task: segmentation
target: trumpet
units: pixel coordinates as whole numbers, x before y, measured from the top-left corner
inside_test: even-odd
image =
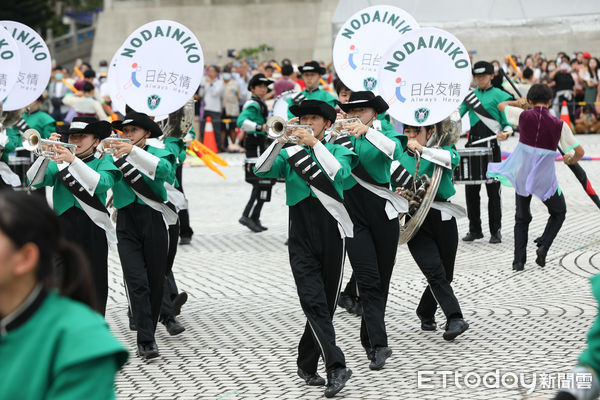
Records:
[[[357,122],[362,123],[359,118],[353,117],[354,118],[337,119],[332,125],[326,132],[331,136],[331,140],[335,140],[341,137],[345,136],[349,136],[349,131],[344,128],[345,125],[349,123],[355,123]]]
[[[115,147],[113,147],[114,144],[119,143],[131,143],[130,139],[115,137],[107,137],[101,141],[101,148],[103,153],[106,154],[112,155],[116,153],[118,149]]]
[[[268,137],[275,139],[282,139],[284,142],[289,143],[298,144],[298,137],[288,135],[288,132],[291,132],[295,129],[299,128],[303,128],[307,130],[314,135],[311,125],[291,124],[293,125],[288,124],[284,118],[277,116],[272,116],[266,123]]]
[[[52,140],[42,139],[38,131],[34,129],[27,129],[22,135],[24,140],[23,143],[23,147],[27,150],[32,152],[38,156],[50,159],[54,158],[58,155],[57,148],[62,147],[68,149],[73,155],[76,152],[77,145]]]

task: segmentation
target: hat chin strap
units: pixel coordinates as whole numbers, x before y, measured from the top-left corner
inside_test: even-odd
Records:
[[[80,159],[88,156],[85,154],[94,146],[93,142],[87,149],[75,155]],[[91,154],[94,152],[92,151],[90,154]]]

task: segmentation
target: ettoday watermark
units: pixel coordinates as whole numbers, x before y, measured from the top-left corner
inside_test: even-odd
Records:
[[[469,372],[446,370],[417,370],[417,389],[443,389],[453,386],[459,389],[474,389],[478,388],[497,389],[501,388],[508,389],[524,389],[528,395],[537,389],[591,389],[593,375],[587,372],[569,373],[548,372],[536,373],[523,373],[495,369],[495,370],[482,372],[478,371],[467,371]]]

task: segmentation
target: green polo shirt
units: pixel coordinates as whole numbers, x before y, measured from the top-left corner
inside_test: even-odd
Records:
[[[53,206],[56,213],[60,216],[69,209],[73,207],[82,208],[75,197],[60,180],[56,175],[59,171],[57,164],[53,161],[50,161],[42,182],[33,187],[40,188],[46,186],[53,186]],[[114,166],[111,160],[106,158],[99,159],[94,157],[85,164],[100,174],[100,179],[94,193],[95,196],[99,198],[102,204],[106,204],[107,191],[117,182],[121,180],[122,174],[120,170]]]
[[[286,188],[286,204],[291,207],[310,196],[316,197],[309,185],[303,178],[294,171],[287,160],[289,156],[287,151],[284,147],[279,153],[270,170],[265,172],[255,172],[257,176],[269,178],[285,178]],[[343,199],[343,182],[350,176],[352,167],[355,165],[357,158],[356,154],[343,146],[329,143],[323,143],[327,150],[331,152],[341,165],[340,169],[335,176],[332,182],[337,192]],[[314,161],[320,166],[316,158],[312,149],[302,146],[307,150]]]
[[[372,178],[377,182],[381,184],[385,184],[390,182],[390,170],[392,161],[399,158],[404,152],[408,137],[393,130],[382,131],[385,136],[393,140],[396,144],[393,156],[393,160],[389,157],[371,143],[364,135],[357,138],[353,136],[349,136],[359,160],[362,165]],[[348,190],[355,186],[357,183],[353,176],[349,176],[344,182],[344,190]]]
[[[115,398],[114,382],[116,373],[124,364],[128,357],[128,351],[112,335],[106,322],[102,316],[83,304],[51,292],[46,297],[38,310],[20,326],[0,337],[0,399],[12,399],[31,400],[35,399],[56,400],[106,400]]]
[[[453,196],[456,192],[452,181],[453,171],[457,166],[460,160],[460,157],[454,145],[441,147],[445,150],[451,151],[451,163],[452,169],[441,167],[443,170],[441,181],[437,192],[437,196],[445,200]],[[404,152],[398,160],[400,163],[411,175],[414,174],[416,163],[416,159],[408,154],[408,152]],[[434,168],[437,164],[421,158],[420,160],[419,175],[426,175],[430,177],[432,176]]]
[[[146,146],[145,150],[154,155],[160,158],[155,173],[155,179],[153,180],[143,174],[142,177],[150,187],[154,193],[158,195],[163,201],[167,201],[167,194],[164,186],[164,182],[173,184],[175,180],[175,172],[173,166],[175,161],[175,157],[172,153],[165,149],[161,149],[150,146]],[[124,180],[118,180],[113,187],[113,201],[115,209],[120,209],[134,202],[146,205],[134,192]],[[113,162],[112,156],[107,155],[106,158]]]
[[[483,91],[479,89],[475,89],[474,92],[477,98],[478,98],[482,105],[494,119],[500,123],[502,127],[510,126],[504,113],[499,111],[497,107],[500,102],[514,99],[509,93],[495,87],[490,87],[492,88]],[[476,114],[464,101],[459,108],[461,117],[467,112],[469,112],[469,118],[471,127],[475,126],[481,119]]]
[[[316,90],[311,92],[305,90],[300,92],[305,96],[306,100],[317,100],[322,101],[327,103],[333,107],[335,107],[337,103],[337,98],[330,93],[326,91],[321,89]],[[292,105],[293,96],[286,100],[288,105]],[[288,111],[288,118],[290,119],[295,116]]]
[[[259,104],[254,100],[250,99],[244,104],[243,109],[237,119],[236,125],[241,128],[245,120],[249,120],[257,124],[262,125],[266,123],[265,119],[261,113]],[[267,133],[264,131],[247,131],[247,134],[264,135]]]
[[[587,347],[579,357],[578,362],[588,366],[593,369],[597,376],[600,375],[600,313],[596,317],[594,322],[587,335]],[[596,302],[600,302],[600,274],[597,274],[590,278],[590,280],[592,293],[596,300]]]

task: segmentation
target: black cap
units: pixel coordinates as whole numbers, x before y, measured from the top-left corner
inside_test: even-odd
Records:
[[[91,134],[100,139],[101,140],[111,135],[112,131],[112,127],[110,123],[106,121],[101,121],[93,117],[74,117],[70,124],[65,124],[60,130],[61,135],[80,134]]]
[[[348,102],[344,104],[339,105],[341,109],[345,112],[347,112],[354,108],[373,108],[378,115],[386,111],[389,107],[385,100],[380,96],[375,96],[373,92],[369,91],[359,91],[357,92],[352,92]]]
[[[150,138],[158,137],[162,135],[162,131],[158,125],[146,114],[133,111],[127,113],[122,121],[121,120],[115,121],[112,124],[113,128],[122,131],[124,126],[136,126],[151,132]]]
[[[251,78],[248,84],[248,90],[249,90],[258,85],[263,84],[267,85],[268,86],[275,81],[272,80],[267,78],[264,74],[260,73],[258,73]]]
[[[323,116],[327,120],[331,121],[332,124],[336,121],[337,114],[334,108],[327,103],[322,101],[316,100],[304,100],[298,105],[293,105],[289,107],[289,110],[294,116],[299,117],[306,115],[318,115]]]
[[[326,69],[320,66],[320,64],[316,61],[308,61],[303,65],[298,68],[301,73],[310,72],[315,72],[319,74],[319,75],[323,75],[326,71]]]
[[[472,72],[474,76],[475,75],[494,74],[494,68],[492,64],[486,61],[479,61],[474,64]]]

